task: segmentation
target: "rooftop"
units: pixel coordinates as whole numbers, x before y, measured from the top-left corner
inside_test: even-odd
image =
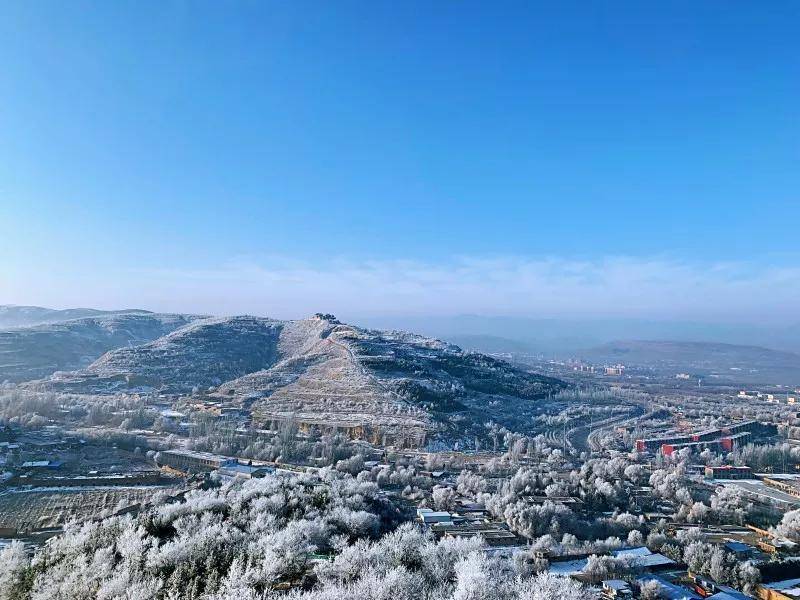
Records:
[[[613,551],[611,553],[614,557],[619,558],[634,559],[640,565],[646,568],[652,568],[677,564],[673,560],[659,553],[652,553],[647,547],[637,547],[635,548],[625,548]]]
[[[709,597],[717,600],[750,600],[750,597],[729,586],[717,584],[716,588],[720,591]]]
[[[207,452],[183,450],[181,449],[173,449],[171,450],[162,451],[163,454],[178,456],[203,460],[221,460],[223,461],[236,460],[230,457],[215,454]]]
[[[626,581],[617,579],[610,580],[605,580],[602,582],[604,587],[618,591],[623,591],[630,590],[630,585]]]
[[[795,578],[793,579],[789,579],[776,582],[767,583],[763,584],[763,587],[771,590],[779,591],[786,596],[800,598],[800,578]]]
[[[671,583],[664,579],[653,575],[645,575],[636,580],[641,584],[654,580],[659,583],[662,598],[669,600],[702,600],[699,596],[688,589]]]
[[[548,568],[548,571],[556,575],[565,576],[572,576],[581,573],[588,563],[588,559],[582,558],[584,559],[579,559],[563,561],[555,561],[551,562]]]

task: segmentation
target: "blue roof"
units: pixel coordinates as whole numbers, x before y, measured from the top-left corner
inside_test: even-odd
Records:
[[[640,565],[646,568],[675,565],[676,562],[661,554],[651,552],[647,547],[637,547],[633,548],[623,548],[611,552],[613,557],[634,560]]]
[[[251,474],[258,471],[263,469],[263,467],[235,463],[233,464],[225,465],[224,469],[228,471],[233,471],[244,474]]]
[[[725,543],[725,547],[734,552],[747,552],[753,550],[753,548],[747,544],[741,542],[735,541],[730,541]]]
[[[616,557],[641,557],[648,556],[654,554],[645,546],[638,547],[629,547],[617,549],[612,551],[611,554]]]
[[[630,588],[629,584],[626,581],[617,579],[613,579],[609,580],[605,580],[602,582],[605,587],[612,589],[621,591],[622,590],[629,590]]]
[[[751,597],[744,594],[735,590],[725,591],[719,592],[708,597],[706,600],[751,600]]]
[[[645,575],[636,580],[641,584],[648,582],[646,581],[655,580],[660,584],[662,596],[669,600],[702,600],[702,598],[688,589],[671,583],[664,579],[664,578],[653,575]]]

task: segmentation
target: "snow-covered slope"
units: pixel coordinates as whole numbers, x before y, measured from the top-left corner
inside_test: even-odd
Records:
[[[109,311],[89,308],[53,309],[35,306],[0,305],[0,328],[5,329],[9,328],[26,327],[50,323],[55,323],[90,317],[102,317],[112,315],[135,314],[140,315],[153,314],[147,311],[132,309]]]
[[[149,343],[137,347],[123,348],[109,352],[90,365],[87,371],[99,379],[115,379],[126,375],[128,385],[145,385],[175,392],[187,392],[196,387],[206,387],[220,384],[245,374],[268,367],[278,359],[278,343],[283,324],[278,321],[255,317],[203,318]]]
[[[509,364],[481,354],[464,352],[455,345],[408,333],[372,331],[340,323],[333,318],[317,317],[295,321],[279,321],[258,317],[202,318],[148,344],[111,351],[81,371],[57,374],[38,385],[66,391],[102,394],[139,390],[158,390],[164,393],[214,395],[250,408],[256,421],[267,422],[289,418],[306,423],[336,423],[350,428],[369,423],[398,428],[434,429],[451,437],[477,435],[483,432],[485,422],[492,420],[509,426],[529,420],[537,402],[564,387],[562,382],[520,370]]]
[[[42,378],[60,370],[73,370],[85,367],[109,350],[142,344],[161,337],[191,322],[195,317],[184,315],[171,315],[147,313],[127,313],[106,316],[86,318],[25,328],[18,328],[0,332],[0,382],[7,380],[17,382]]]

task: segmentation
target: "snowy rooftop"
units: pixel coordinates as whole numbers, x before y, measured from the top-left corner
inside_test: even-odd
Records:
[[[626,581],[617,579],[613,579],[611,580],[606,580],[602,582],[604,587],[618,591],[630,590],[630,586]]]
[[[800,598],[800,578],[795,578],[776,582],[761,584],[766,588],[777,591],[786,596],[794,598]]]
[[[731,588],[727,588],[707,598],[707,600],[750,600],[750,596],[748,596]]]
[[[565,576],[569,576],[581,573],[588,563],[588,559],[575,559],[577,560],[551,562],[548,568],[548,571],[555,575]]]
[[[621,558],[640,557],[648,556],[653,554],[647,547],[643,546],[642,547],[624,548],[619,549],[612,552],[613,556]]]
[[[647,547],[637,547],[635,548],[625,548],[613,551],[611,554],[617,558],[635,559],[637,563],[644,567],[651,568],[676,564],[673,560],[661,554],[651,552]]]
[[[654,580],[658,582],[660,587],[661,596],[669,600],[701,600],[699,596],[695,594],[686,588],[670,583],[663,578],[651,575],[647,575],[636,579],[641,584],[645,583],[648,581]]]
[[[417,516],[425,523],[439,523],[452,521],[452,516],[449,512],[443,511],[435,511],[425,508],[421,508],[417,510]]]

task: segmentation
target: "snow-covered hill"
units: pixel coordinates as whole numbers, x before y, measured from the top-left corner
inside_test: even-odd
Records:
[[[68,321],[0,331],[0,382],[6,381],[19,382],[46,377],[59,370],[72,370],[84,368],[108,351],[122,347],[139,345],[158,338],[191,322],[195,317],[184,315],[170,315],[147,313],[126,313],[78,319]]]
[[[0,305],[0,328],[2,329],[32,326],[51,323],[56,323],[90,317],[101,317],[113,315],[136,314],[141,315],[152,314],[148,311],[132,309],[109,311],[89,308],[53,309],[35,306]]]
[[[566,386],[562,382],[520,370],[507,363],[478,353],[465,352],[456,346],[441,341],[407,333],[374,331],[343,324],[328,315],[293,321],[280,321],[259,317],[243,316],[199,319],[149,343],[112,350],[81,371],[59,373],[35,385],[56,391],[99,394],[151,390],[175,394],[211,395],[246,406],[260,422],[291,418],[304,423],[337,423],[347,427],[363,427],[366,423],[418,430],[435,430],[452,438],[481,434],[489,420],[515,427],[530,419],[539,401]]]

